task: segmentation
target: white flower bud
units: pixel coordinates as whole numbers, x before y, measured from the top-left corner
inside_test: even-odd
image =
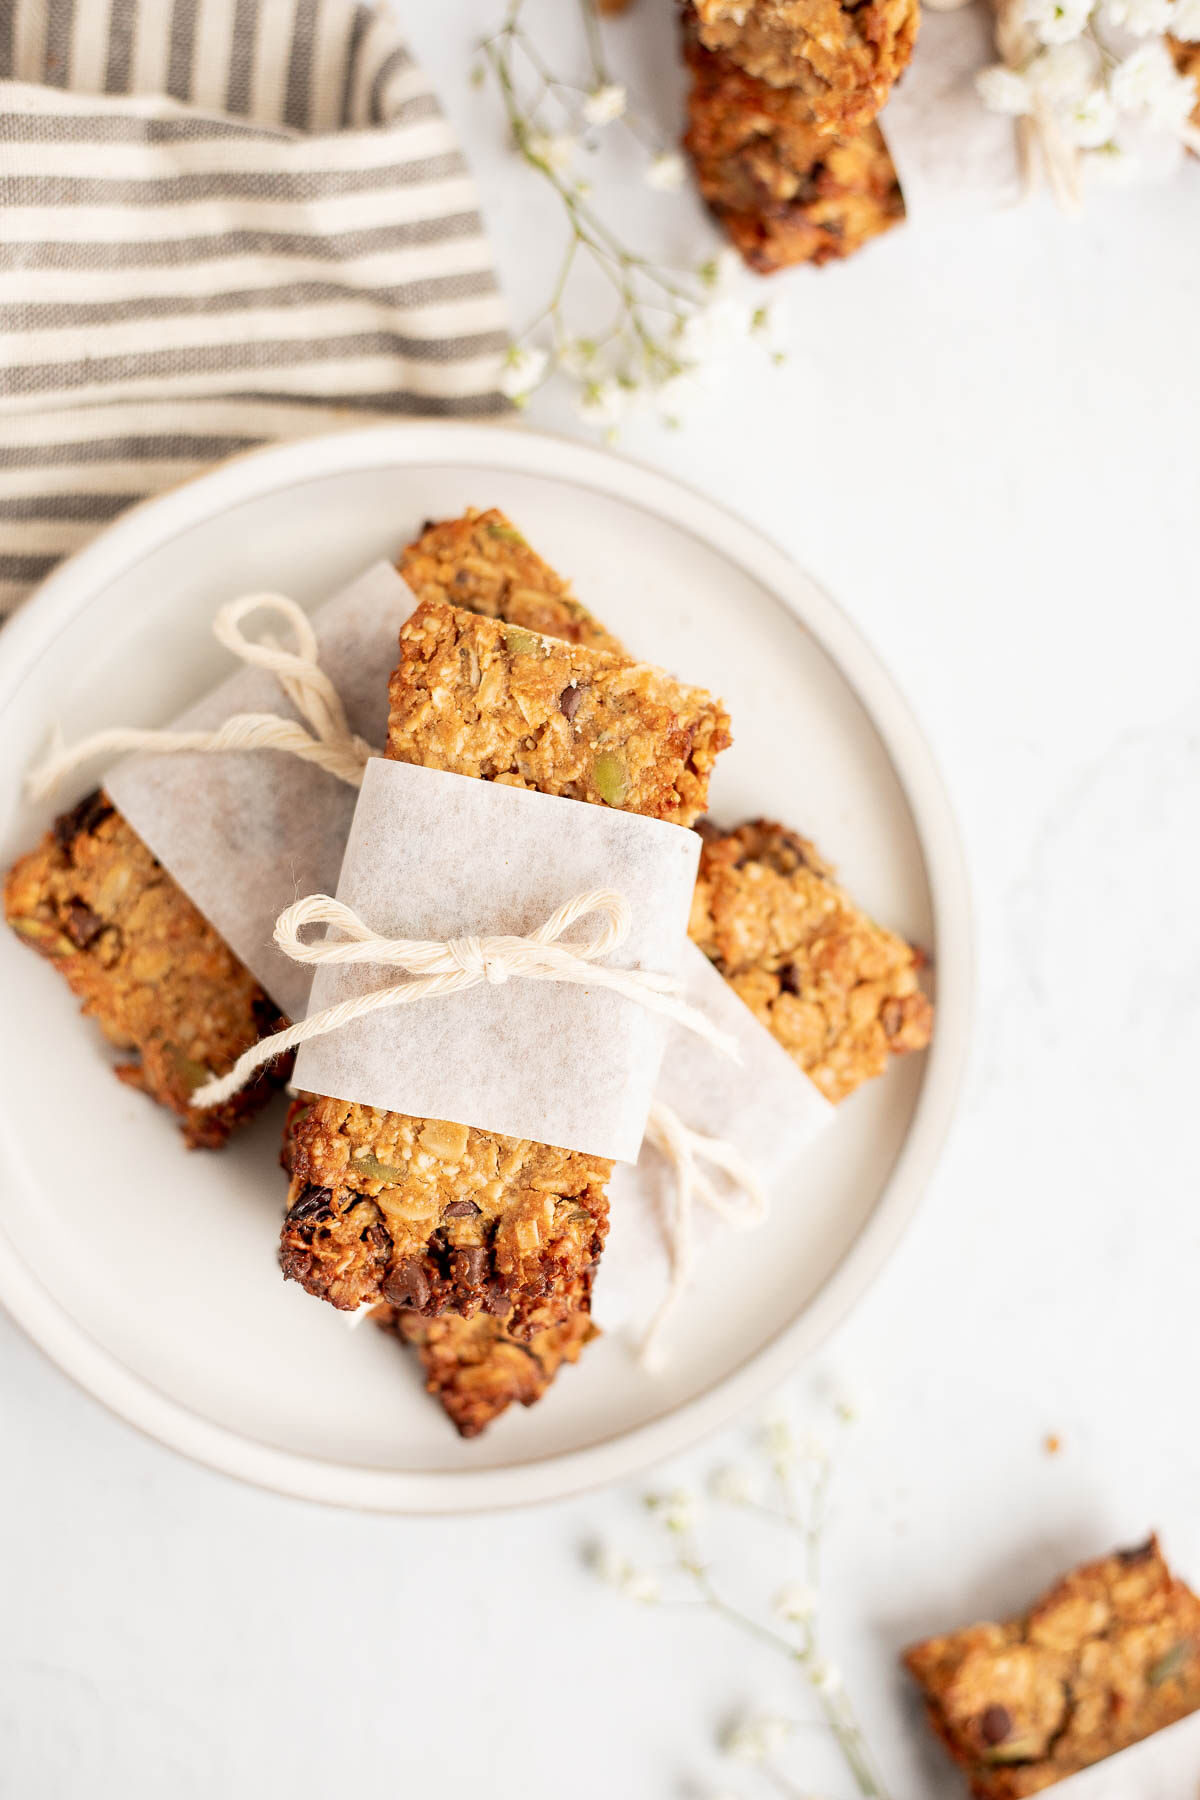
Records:
[[[681,189],[686,177],[686,169],[682,155],[673,151],[664,151],[653,157],[645,169],[644,180],[649,188],[661,192],[673,192]]]
[[[984,105],[993,112],[1014,117],[1028,115],[1033,109],[1033,90],[1025,75],[1001,65],[995,65],[979,72],[975,79],[976,90]]]
[[[721,1736],[721,1749],[729,1756],[748,1763],[761,1763],[785,1742],[791,1730],[790,1722],[776,1715],[763,1714],[747,1717],[734,1723]]]
[[[604,126],[622,117],[626,110],[627,98],[625,87],[610,83],[598,87],[586,96],[582,110],[586,122],[595,126]]]
[[[517,401],[525,399],[544,379],[549,363],[548,353],[541,348],[512,345],[506,355],[499,379],[500,390],[507,397]]]
[[[550,134],[535,132],[528,136],[525,146],[529,155],[552,173],[563,174],[568,170],[573,160],[577,147],[576,139],[569,134]]]
[[[804,1623],[811,1619],[817,1608],[817,1594],[807,1583],[797,1582],[784,1587],[775,1597],[774,1609],[779,1616],[792,1623]]]
[[[753,1505],[759,1498],[759,1488],[752,1471],[741,1465],[725,1465],[714,1472],[710,1482],[710,1490],[715,1498],[733,1505]]]
[[[809,1678],[812,1685],[817,1692],[828,1695],[839,1691],[843,1684],[843,1678],[837,1666],[818,1659],[809,1666]]]

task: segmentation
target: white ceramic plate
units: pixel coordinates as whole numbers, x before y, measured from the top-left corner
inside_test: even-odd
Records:
[[[956,834],[939,776],[912,717],[875,659],[833,603],[759,533],[664,476],[603,452],[510,428],[405,423],[293,444],[242,458],[127,515],[57,573],[0,637],[0,847],[6,865],[47,822],[20,799],[21,775],[57,717],[72,736],[109,722],[161,722],[226,671],[208,632],[215,603],[239,591],[271,587],[315,604],[376,557],[394,553],[426,519],[498,504],[636,653],[722,692],[733,716],[737,744],[722,761],[711,800],[717,818],[774,815],[813,837],[874,914],[933,950],[939,1022],[932,1052],[903,1060],[845,1104],[812,1156],[804,1194],[778,1195],[770,1227],[739,1240],[703,1274],[673,1329],[673,1362],[663,1377],[644,1374],[621,1341],[601,1341],[531,1410],[512,1409],[482,1440],[464,1445],[420,1387],[415,1360],[370,1326],[350,1333],[339,1316],[280,1280],[273,1258],[282,1197],[275,1110],[221,1155],[184,1154],[171,1119],[112,1079],[110,1055],[61,982],[8,932],[0,932],[0,1298],[44,1350],[88,1391],[155,1438],[226,1472],[302,1497],[384,1510],[442,1512],[549,1499],[629,1472],[672,1453],[763,1394],[831,1328],[881,1267],[911,1215],[948,1125],[967,1035],[971,980],[969,901]]]

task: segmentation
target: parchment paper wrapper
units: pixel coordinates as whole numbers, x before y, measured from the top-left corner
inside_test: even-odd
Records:
[[[1017,204],[1023,196],[1013,119],[988,111],[974,88],[977,71],[999,60],[994,43],[995,14],[986,0],[976,1],[952,13],[923,12],[919,37],[911,64],[895,88],[879,121],[896,165],[910,221],[925,223],[933,219],[962,219]]]
[[[569,899],[595,888],[612,887],[630,903],[633,929],[608,963],[674,975],[687,944],[686,931],[700,848],[698,835],[661,821],[403,763],[374,760],[367,767],[336,894],[376,931],[389,936],[446,939],[469,935],[527,935]],[[603,988],[516,979],[377,1013],[301,1046],[295,1072],[296,1087],[421,1117],[428,1116],[624,1161],[636,1162],[670,1024],[660,1015]],[[389,973],[373,965],[317,967],[309,1006],[312,1013],[386,984]],[[587,936],[596,923],[582,920],[563,940]],[[711,1045],[701,1044],[705,1057],[727,1062]]]
[[[743,1060],[735,1066],[676,1028],[669,1038],[655,1095],[693,1128],[735,1145],[773,1200],[802,1159],[806,1147],[834,1118],[835,1110],[694,944],[688,943],[683,961],[686,998],[736,1038]],[[592,1313],[602,1329],[626,1328],[641,1338],[660,1306],[671,1269],[665,1227],[673,1177],[663,1157],[647,1143],[636,1166],[616,1168],[610,1186],[610,1230],[593,1295]],[[717,1252],[732,1227],[699,1205],[692,1224],[697,1263]]]
[[[272,943],[277,916],[299,896],[335,890],[358,792],[335,777],[284,752],[257,750],[233,753],[138,754],[117,765],[104,784],[115,804],[200,910],[291,1020],[305,1016],[312,970],[285,957]],[[382,748],[386,734],[389,676],[396,663],[398,632],[417,602],[392,566],[379,562],[313,615],[322,664],[341,696],[352,728],[368,743]],[[245,667],[172,723],[175,729],[213,729],[238,712],[267,712],[298,718],[274,676],[267,671]]]

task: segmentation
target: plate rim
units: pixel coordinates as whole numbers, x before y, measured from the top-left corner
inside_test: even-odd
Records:
[[[0,1302],[43,1354],[89,1395],[145,1435],[202,1465],[285,1496],[371,1512],[448,1515],[543,1503],[608,1485],[687,1448],[763,1398],[822,1342],[872,1285],[910,1225],[950,1130],[970,1040],[976,978],[973,905],[963,846],[948,791],[915,715],[876,653],[834,599],[769,535],[692,486],[638,459],[565,436],[507,424],[404,419],[353,427],[244,451],[166,492],[140,501],[58,566],[0,633],[0,708],[4,705],[39,658],[108,583],[185,529],[300,477],[310,479],[363,468],[480,461],[508,471],[565,480],[635,506],[690,533],[756,578],[816,640],[858,699],[884,747],[911,813],[930,890],[938,964],[938,1023],[908,1130],[875,1206],[817,1293],[776,1337],[698,1395],[652,1420],[584,1448],[487,1469],[404,1472],[281,1450],[214,1421],[164,1393],[96,1341],[45,1288],[0,1226]]]

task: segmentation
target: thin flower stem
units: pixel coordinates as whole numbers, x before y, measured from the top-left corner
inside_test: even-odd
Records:
[[[604,52],[599,20],[596,14],[594,0],[580,0],[581,17],[596,87],[605,86],[609,79]]]
[[[818,1640],[811,1621],[801,1625],[798,1645],[723,1598],[694,1550],[681,1558],[681,1566],[692,1577],[710,1609],[745,1633],[801,1666],[863,1800],[887,1800],[887,1793],[846,1695],[840,1690],[828,1691],[816,1678],[820,1663]],[[784,1469],[778,1472],[789,1520],[804,1538],[811,1579],[817,1574],[817,1551],[829,1471],[824,1463],[813,1489],[814,1508],[806,1522],[800,1515],[794,1489]]]
[[[632,248],[593,202],[579,162],[570,167],[581,138],[598,150],[605,112],[614,128],[619,122],[644,154],[657,155],[663,148],[649,112],[642,118],[624,87],[611,106],[591,107],[588,96],[614,85],[596,0],[579,0],[582,68],[562,76],[549,66],[535,41],[525,0],[506,0],[502,23],[479,42],[480,72],[494,83],[513,148],[529,169],[557,196],[567,231],[548,298],[518,334],[517,342],[548,358],[545,366],[577,382],[580,411],[593,423],[612,424],[639,389],[654,394],[668,424],[677,380],[720,352],[722,339],[739,330],[739,307],[730,305],[712,332],[683,330],[709,313],[719,265],[714,259],[701,266],[654,258]],[[593,289],[599,286],[601,331],[580,329],[571,316],[576,297],[591,305]],[[615,307],[607,316],[603,288],[611,291]],[[602,278],[587,287],[591,270]]]
[[[535,316],[522,333],[522,337],[527,337],[548,317],[557,317],[568,279],[579,247],[580,241],[577,235],[573,235],[569,240],[556,283],[549,300],[541,312]]]
[[[705,1603],[721,1616],[744,1632],[794,1661],[803,1659],[800,1651],[782,1634],[761,1623],[722,1597],[716,1589],[703,1565],[690,1559],[682,1561],[682,1566],[695,1581],[703,1596]]]
[[[516,26],[510,21],[503,31],[482,43],[481,50],[495,73],[502,95],[509,124],[519,151],[527,162],[550,181],[565,205],[577,230],[597,257],[609,256],[623,268],[636,267],[641,274],[678,300],[694,305],[696,296],[680,286],[663,268],[629,251],[596,213],[562,179],[547,163],[529,150],[530,114],[523,110],[518,98],[510,58],[499,41],[516,36]],[[552,84],[555,79],[531,50],[527,40],[522,36],[521,47],[545,83]],[[588,0],[580,0],[586,16],[591,14]],[[517,0],[514,17],[521,1]]]

